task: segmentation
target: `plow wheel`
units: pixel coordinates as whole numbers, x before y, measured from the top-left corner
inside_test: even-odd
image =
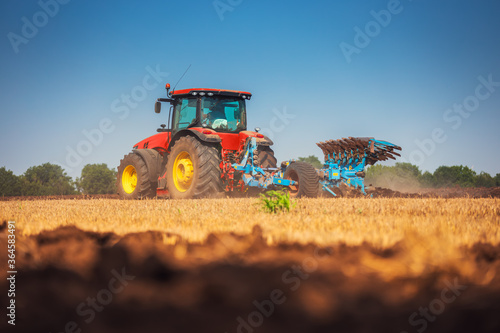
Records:
[[[203,143],[191,136],[186,136],[180,138],[174,145],[169,156],[167,166],[167,186],[172,199],[184,199],[199,198],[215,196],[222,192],[222,188],[220,164],[220,160],[217,149],[215,147]]]
[[[286,169],[284,174],[284,178],[293,180],[299,183],[289,187],[289,192],[291,197],[309,197],[313,198],[318,196],[319,188],[319,178],[317,174],[316,170],[313,166],[308,163],[302,162],[294,162],[289,165]]]
[[[156,188],[155,183],[150,182],[147,166],[143,159],[138,155],[134,153],[130,153],[123,158],[118,168],[117,179],[117,191],[121,198],[128,199],[133,199],[154,198],[156,195]]]

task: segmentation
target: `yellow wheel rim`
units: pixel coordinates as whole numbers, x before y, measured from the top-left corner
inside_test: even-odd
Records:
[[[193,178],[194,169],[191,157],[188,152],[182,151],[184,152],[179,153],[176,158],[173,165],[173,178],[174,184],[177,190],[181,192],[187,191],[191,186]]]
[[[128,165],[124,170],[122,174],[122,186],[124,190],[127,194],[130,194],[134,192],[137,184],[137,175],[135,167],[131,165]]]

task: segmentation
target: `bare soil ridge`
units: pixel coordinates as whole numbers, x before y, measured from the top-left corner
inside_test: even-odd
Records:
[[[425,324],[422,315],[413,318],[420,323],[411,326],[408,319],[422,307],[435,306],[434,312],[429,312],[431,320],[425,320],[426,332],[498,332],[500,325],[500,245],[479,243],[460,249],[455,262],[443,267],[422,267],[417,274],[407,274],[404,265],[409,246],[403,241],[388,248],[377,248],[365,243],[359,246],[337,245],[319,248],[314,244],[283,243],[267,245],[259,226],[255,226],[250,234],[240,235],[232,233],[212,234],[203,243],[188,243],[177,235],[159,232],[131,233],[121,237],[113,233],[86,232],[74,227],[64,227],[20,239],[16,248],[18,269],[16,298],[18,319],[16,330],[24,332],[60,332],[70,320],[85,332],[355,332],[415,332]],[[122,290],[112,294],[112,299],[98,311],[84,304],[89,297],[107,301],[103,295],[117,272],[126,276]],[[456,296],[452,302],[442,301],[443,289],[455,287]],[[6,248],[6,222],[0,223],[0,248]],[[6,290],[6,278],[1,276],[0,289]],[[7,307],[6,298],[1,297],[0,306]],[[6,263],[5,251],[1,251],[0,260]],[[2,319],[0,328],[3,332],[6,324]],[[452,291],[446,294],[449,300],[454,295]],[[280,304],[269,303],[272,298]]]

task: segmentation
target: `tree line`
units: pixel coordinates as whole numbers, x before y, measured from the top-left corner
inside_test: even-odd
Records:
[[[500,186],[500,173],[493,177],[484,171],[478,174],[467,166],[439,166],[433,173],[420,171],[418,167],[409,163],[396,163],[395,166],[374,165],[367,168],[366,173],[365,183],[375,186],[390,188],[429,188],[452,187],[456,186],[465,187],[493,187]],[[318,169],[322,167],[321,161],[315,155],[311,155],[307,157],[299,157],[298,160],[309,163]]]
[[[116,193],[116,170],[108,168],[106,164],[86,164],[82,170],[81,176],[75,180],[68,176],[61,166],[49,163],[28,168],[24,174],[18,176],[4,167],[0,167],[0,196],[34,196],[57,195],[92,194],[111,194]],[[440,166],[432,173],[427,171],[422,173],[417,166],[407,163],[396,163],[395,166],[374,165],[367,168],[366,173],[366,184],[372,184],[376,186],[391,188],[411,188],[422,187],[431,188],[459,186],[464,187],[491,187],[500,186],[500,173],[493,177],[484,171],[478,174],[467,166]],[[300,157],[299,160],[313,164],[316,168],[320,168],[322,164],[316,156]]]
[[[493,177],[489,174],[485,172],[478,173],[466,166],[440,166],[432,173],[427,171],[423,172],[416,166],[409,163],[396,163],[395,166],[390,166],[376,165],[368,167],[366,173],[366,184],[373,183],[374,186],[386,187],[390,188],[398,187],[402,188],[407,187],[439,188],[446,187],[493,187],[500,186],[500,172]]]
[[[49,163],[46,163],[41,165],[28,168],[24,174],[18,176],[4,167],[0,167],[0,196],[34,196],[57,195],[92,194],[109,194],[116,193],[116,171],[108,168],[106,164],[86,164],[82,170],[81,176],[75,180],[68,176],[61,166]]]
[[[376,165],[367,167],[366,174],[365,183],[387,188],[394,187],[422,187],[429,188],[452,187],[456,186],[465,187],[493,187],[500,186],[500,173],[493,177],[484,171],[478,174],[467,166],[439,166],[433,173],[420,171],[418,167],[409,163],[396,163],[395,166]],[[298,160],[309,163],[318,169],[322,167],[321,161],[315,155],[311,155],[307,157],[299,157]]]

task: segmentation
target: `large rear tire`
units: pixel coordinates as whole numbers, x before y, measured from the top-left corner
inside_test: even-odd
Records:
[[[134,153],[130,153],[121,160],[117,175],[117,191],[120,197],[124,199],[135,199],[154,198],[156,195],[156,184],[150,181],[148,169],[146,164],[142,157]]]
[[[299,198],[300,197],[309,197],[314,198],[318,196],[319,188],[319,178],[315,168],[311,164],[303,162],[292,162],[286,169],[284,174],[284,178],[293,180],[299,183],[298,184],[290,186],[289,191],[291,197]]]
[[[274,155],[274,151],[268,146],[257,146],[257,159],[258,163],[261,168],[276,168],[277,166],[277,160]]]
[[[217,149],[212,145],[202,142],[191,136],[185,136],[176,141],[171,151],[167,164],[167,185],[171,199],[185,199],[211,197],[219,196],[223,190],[221,178],[220,162],[221,162]]]

